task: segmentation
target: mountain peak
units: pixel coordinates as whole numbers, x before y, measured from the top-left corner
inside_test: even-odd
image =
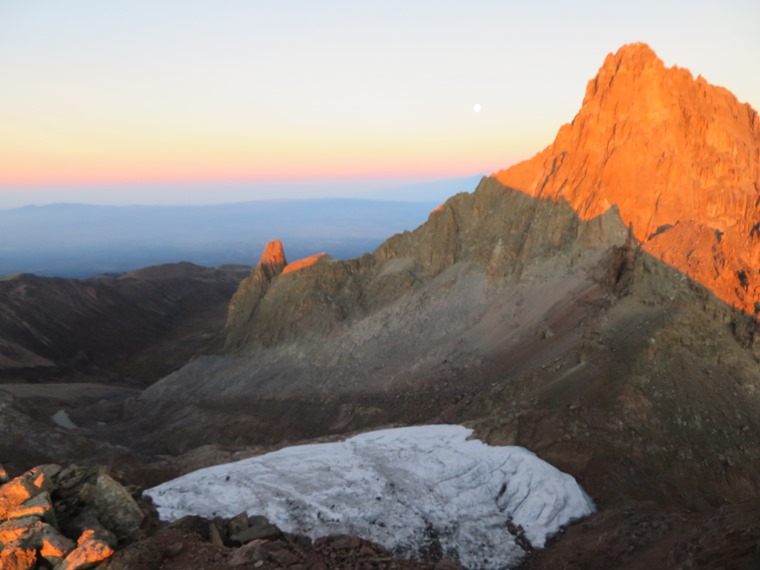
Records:
[[[612,57],[619,60],[627,58],[642,59],[647,59],[660,61],[653,49],[646,42],[634,42],[621,46],[618,50]]]
[[[278,239],[268,242],[263,253],[256,267],[270,280],[281,273],[287,264],[282,242]]]
[[[751,270],[760,260],[760,213],[755,206],[760,197],[760,122],[756,111],[723,88],[711,85],[701,77],[695,79],[687,69],[665,66],[648,45],[636,42],[608,55],[596,76],[588,84],[582,106],[572,122],[561,127],[553,144],[533,158],[494,175],[502,184],[538,197],[567,201],[584,220],[594,217],[616,205],[625,224],[632,225],[635,236],[645,244],[657,235],[657,256],[664,260],[670,238],[689,239],[682,230],[666,235],[668,229],[687,222],[717,236],[707,262],[698,267],[688,258],[667,261],[684,273],[702,282],[725,301],[749,310],[760,296],[760,284],[736,277],[757,273]],[[676,249],[689,253],[682,243]]]
[[[622,88],[647,79],[643,76],[649,75],[652,79],[666,70],[665,65],[648,44],[642,43],[631,43],[623,46],[615,53],[608,54],[602,66],[594,79],[588,82],[584,103],[584,106],[597,95],[605,92],[612,87],[613,83],[617,83],[616,88]]]

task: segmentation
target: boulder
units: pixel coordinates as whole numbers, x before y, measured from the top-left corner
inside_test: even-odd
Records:
[[[6,519],[25,518],[30,516],[45,520],[47,523],[55,524],[55,514],[51,498],[48,492],[45,491],[27,500],[20,505],[7,512]]]
[[[78,540],[78,546],[66,556],[66,558],[54,567],[54,570],[86,570],[95,566],[112,555],[114,551],[106,540],[93,531],[85,531]]]
[[[233,536],[238,534],[246,530],[249,526],[249,522],[247,512],[243,511],[231,519],[230,520],[227,525],[227,530],[228,536]]]
[[[136,537],[139,533],[144,516],[142,511],[132,496],[122,485],[106,474],[100,472],[94,484],[89,483],[84,485],[80,493],[80,497],[86,505],[82,515],[90,515],[95,517],[103,527],[114,533],[117,539],[121,541]]]
[[[54,566],[62,561],[76,546],[74,542],[60,533],[55,527],[45,524],[40,530],[36,538],[39,555],[43,558],[50,564]]]
[[[230,537],[231,543],[245,544],[255,540],[263,539],[272,540],[282,537],[282,531],[276,526],[268,522],[259,524],[253,525]]]
[[[33,516],[28,516],[8,520],[4,522],[0,523],[0,548],[3,544],[7,544],[15,541],[25,534],[29,527],[40,521],[39,517]]]

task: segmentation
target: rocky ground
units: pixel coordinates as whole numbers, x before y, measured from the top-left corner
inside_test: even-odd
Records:
[[[601,511],[576,525],[569,527],[544,550],[535,552],[520,568],[526,570],[552,570],[558,568],[596,570],[618,569],[625,570],[644,570],[664,568],[677,570],[696,569],[717,569],[750,570],[758,568],[760,558],[760,503],[753,501],[723,507],[707,512],[667,508],[655,503],[633,503]]]

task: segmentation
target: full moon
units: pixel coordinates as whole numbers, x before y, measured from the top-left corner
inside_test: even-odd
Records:
[[[481,107],[482,108],[480,104],[476,104],[473,106],[473,110],[475,113],[479,113],[481,111]]]

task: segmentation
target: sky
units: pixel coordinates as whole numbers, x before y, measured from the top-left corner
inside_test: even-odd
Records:
[[[691,1],[594,1],[428,0],[367,2],[328,0],[0,0],[0,208],[68,201],[110,204],[209,203],[247,199],[361,195],[368,181],[392,184],[488,174],[533,155],[551,142],[562,123],[569,122],[580,107],[587,81],[593,77],[607,54],[632,41],[647,41],[667,65],[679,65],[733,91],[740,100],[760,109],[760,4],[757,0]]]

